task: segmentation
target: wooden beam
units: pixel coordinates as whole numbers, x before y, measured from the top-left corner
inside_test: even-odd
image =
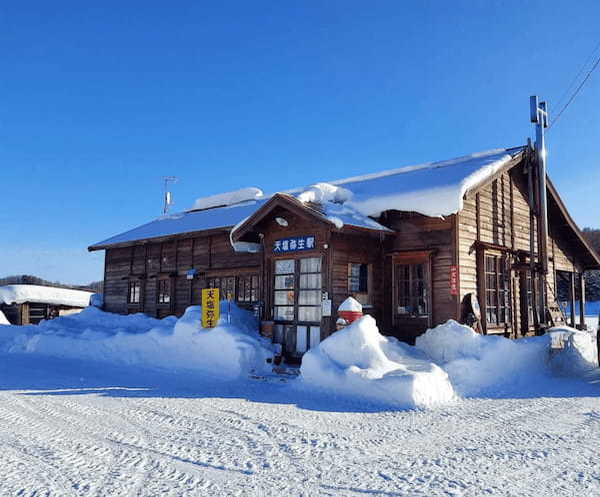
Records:
[[[580,324],[579,329],[586,329],[585,320],[585,302],[586,298],[585,293],[585,282],[584,273],[579,273],[579,280],[580,302],[579,308],[580,320]]]
[[[574,327],[576,326],[575,317],[575,292],[576,288],[575,283],[575,275],[574,271],[569,273],[570,293],[569,291],[570,297],[570,326]]]

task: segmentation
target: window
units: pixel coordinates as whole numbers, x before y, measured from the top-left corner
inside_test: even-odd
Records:
[[[158,282],[158,304],[169,304],[171,299],[171,285],[169,279],[159,279]]]
[[[396,310],[398,315],[409,315],[413,317],[425,317],[429,313],[427,272],[425,263],[418,264],[396,264],[398,301]]]
[[[527,311],[529,325],[532,326],[534,322],[534,316],[533,311],[534,313],[533,302],[533,289],[532,284],[531,271],[526,272],[526,291],[527,305],[528,313]]]
[[[362,304],[365,305],[369,304],[369,290],[368,292],[369,285],[368,280],[369,274],[369,267],[367,264],[353,263],[348,263],[348,293],[351,295]]]
[[[486,254],[484,258],[485,272],[485,287],[486,321],[489,326],[502,326],[507,322],[508,306],[508,294],[507,281],[506,260],[504,256]]]
[[[250,303],[258,301],[259,289],[259,280],[258,275],[244,275],[238,277],[238,288],[237,301],[240,302]]]
[[[348,289],[349,293],[364,293],[368,292],[368,266],[365,264],[350,263],[348,266]]]
[[[317,257],[315,258],[306,258],[300,259],[300,270],[298,300],[298,321],[303,322],[320,322],[322,305],[321,300],[321,258]]]
[[[161,245],[160,264],[161,270],[167,270],[175,268],[176,256],[176,242],[166,242]]]
[[[235,294],[235,276],[227,276],[223,277],[208,278],[208,288],[218,288],[219,290],[220,300],[234,300]]]
[[[282,321],[294,321],[295,290],[295,260],[291,259],[275,260],[274,305],[274,319]]]
[[[321,257],[293,259],[283,259],[275,261],[274,290],[274,319],[278,321],[294,321],[306,323],[320,323],[321,319],[322,293],[321,268]]]
[[[141,289],[141,285],[139,280],[129,280],[128,297],[128,304],[140,304]]]

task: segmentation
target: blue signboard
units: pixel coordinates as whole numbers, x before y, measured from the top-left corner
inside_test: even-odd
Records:
[[[303,236],[293,237],[275,240],[273,243],[273,253],[285,253],[309,250],[315,249],[315,235],[307,235]]]

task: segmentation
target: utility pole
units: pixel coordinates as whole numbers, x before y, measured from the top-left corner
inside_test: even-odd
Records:
[[[548,324],[546,311],[547,305],[547,290],[548,258],[547,244],[548,232],[547,198],[546,179],[546,152],[544,131],[548,126],[548,114],[546,102],[539,102],[537,96],[530,96],[530,121],[535,124],[536,134],[535,146],[537,171],[537,187],[536,204],[538,245],[537,249],[538,263],[538,312],[540,328],[546,328]],[[530,246],[532,258],[534,248]]]

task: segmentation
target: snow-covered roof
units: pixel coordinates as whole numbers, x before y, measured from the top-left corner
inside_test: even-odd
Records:
[[[345,225],[384,231],[388,229],[372,219],[388,209],[415,212],[430,216],[444,216],[456,213],[462,209],[464,195],[490,178],[518,154],[523,148],[499,149],[473,154],[455,159],[428,163],[317,184],[284,192],[295,196],[303,203],[317,202],[321,204],[324,218],[340,228]],[[173,235],[236,226],[259,209],[271,197],[253,186],[236,191],[198,199],[190,211],[160,217],[148,223],[90,246],[90,250],[97,250],[112,245]]]
[[[255,212],[265,202],[262,200],[245,202],[235,205],[209,209],[188,211],[160,217],[150,222],[123,233],[117,235],[91,246],[90,249],[97,249],[105,246],[178,234],[230,227],[235,225]]]
[[[234,191],[221,193],[196,199],[190,211],[207,209],[217,207],[229,206],[252,200],[258,200],[265,195],[261,190],[255,187],[247,187]]]
[[[0,303],[9,305],[14,304],[21,304],[26,302],[33,303],[41,303],[55,305],[61,305],[75,307],[88,307],[92,292],[70,289],[44,286],[16,284],[16,285],[0,286]]]
[[[462,211],[464,195],[489,179],[520,152],[522,148],[514,149],[498,149],[474,154],[454,159],[405,167],[313,185],[305,189],[290,190],[286,193],[298,194],[299,199],[305,198],[310,201],[321,198],[335,202],[339,200],[344,205],[366,216],[378,217],[385,210],[394,210],[414,212],[429,216],[445,216]]]

